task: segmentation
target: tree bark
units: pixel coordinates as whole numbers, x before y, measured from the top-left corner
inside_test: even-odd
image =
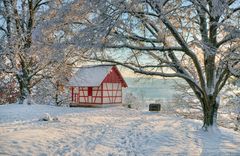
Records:
[[[209,128],[215,126],[217,126],[217,113],[219,106],[219,102],[218,98],[210,96],[208,96],[208,99],[207,99],[203,101],[207,101],[202,103],[203,109],[203,129],[206,131],[208,131]]]
[[[20,88],[19,92],[20,90],[19,104],[23,104],[25,99],[27,99],[31,92],[30,91],[30,81],[27,76],[26,74],[18,74],[16,75],[19,85],[19,90]]]

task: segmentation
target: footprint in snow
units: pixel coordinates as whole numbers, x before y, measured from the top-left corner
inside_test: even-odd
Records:
[[[125,139],[121,141],[121,144],[126,144],[127,142]]]
[[[16,141],[12,141],[13,144],[18,144],[18,142]]]
[[[41,153],[37,156],[47,156],[49,155],[45,153]]]

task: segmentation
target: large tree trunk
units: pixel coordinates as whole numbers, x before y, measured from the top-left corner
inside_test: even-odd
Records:
[[[19,85],[20,94],[19,103],[19,104],[23,104],[24,102],[24,100],[26,100],[30,94],[30,79],[29,81],[28,76],[26,72],[22,72],[24,73],[18,74],[16,75]]]
[[[208,99],[204,100],[205,102],[202,103],[203,109],[203,129],[207,131],[208,131],[209,128],[216,127],[217,125],[217,113],[219,106],[219,102],[218,98],[214,98],[211,96],[209,96]]]

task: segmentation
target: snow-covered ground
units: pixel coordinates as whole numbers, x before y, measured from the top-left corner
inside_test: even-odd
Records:
[[[133,110],[121,107],[99,108],[77,108],[59,107],[44,105],[21,105],[13,104],[11,105],[4,105],[0,106],[0,155],[37,155],[41,156],[50,155],[99,156],[114,156],[116,155],[127,156],[184,155],[240,155],[240,135],[232,130],[223,128],[218,131],[206,133],[200,130],[201,126],[201,122],[196,120],[189,120],[174,116],[169,116],[157,113]],[[59,121],[38,121],[45,113],[49,113],[53,117],[58,116]]]

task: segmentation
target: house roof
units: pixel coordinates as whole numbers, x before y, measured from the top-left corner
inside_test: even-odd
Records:
[[[75,74],[69,81],[68,85],[71,86],[100,86],[103,81],[107,75],[111,70],[114,65],[110,64],[101,64],[103,65],[98,65],[86,66],[80,67]],[[123,79],[122,76],[121,78]],[[124,79],[123,81],[125,82]]]

